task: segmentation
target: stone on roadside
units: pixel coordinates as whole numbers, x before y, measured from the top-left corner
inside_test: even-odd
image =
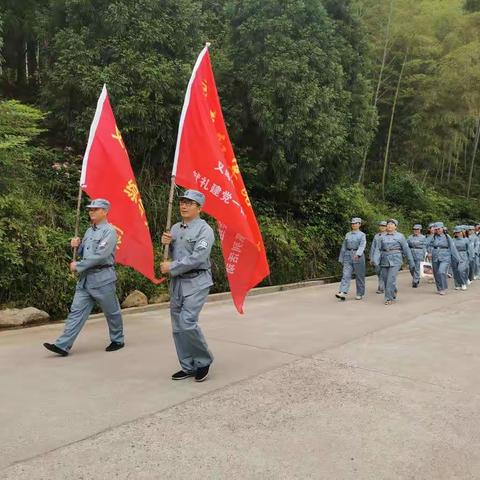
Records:
[[[148,304],[148,300],[146,295],[142,292],[138,290],[135,290],[129,294],[125,299],[121,305],[122,308],[127,308],[134,307],[143,306]]]
[[[149,300],[150,305],[151,304],[164,303],[169,301],[170,299],[170,295],[167,293],[162,293],[151,297]]]
[[[48,321],[50,318],[49,314],[46,312],[33,307],[26,307],[28,308],[16,309],[17,308],[11,309],[0,310],[0,327],[9,327],[22,326],[34,323],[38,323]]]

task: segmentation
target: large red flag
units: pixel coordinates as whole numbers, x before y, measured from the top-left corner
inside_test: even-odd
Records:
[[[91,127],[87,146],[83,161],[80,183],[83,190],[92,198],[104,198],[111,202],[111,206],[108,217],[110,222],[116,229],[118,236],[116,258],[117,262],[133,268],[155,283],[163,281],[155,278],[153,248],[147,220],[139,191],[130,163],[127,151],[120,132],[116,124],[109,100],[106,86],[104,86],[98,101],[94,118]]]
[[[250,200],[240,173],[239,166],[234,154],[224,121],[208,52],[207,45],[197,59],[187,90],[180,121],[173,171],[176,183],[186,188],[196,189],[203,192],[206,198],[204,210],[217,220],[220,239],[233,301],[238,311],[243,314],[243,305],[247,292],[270,273],[262,238]]]

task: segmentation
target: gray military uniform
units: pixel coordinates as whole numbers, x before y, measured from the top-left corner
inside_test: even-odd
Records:
[[[371,247],[370,250],[370,255],[369,257],[371,262],[373,263],[374,252],[375,252],[379,238],[380,237],[386,233],[384,232],[379,232],[377,233],[376,233],[372,241]],[[385,285],[382,277],[381,274],[380,266],[378,265],[374,265],[375,272],[377,275],[378,279],[377,292],[384,292]]]
[[[357,296],[365,296],[365,259],[364,252],[366,245],[366,236],[363,232],[359,231],[352,231],[346,234],[344,241],[342,245],[338,260],[343,266],[342,278],[340,286],[340,292],[348,293],[353,272],[355,273],[356,289]],[[359,257],[354,260],[354,256]]]
[[[91,226],[86,232],[78,249],[78,253],[82,260],[77,263],[77,270],[79,277],[69,316],[66,321],[63,334],[55,341],[55,345],[65,351],[69,351],[92,310],[95,303],[99,304],[106,317],[111,341],[117,343],[124,343],[123,324],[120,305],[116,293],[116,275],[114,267],[117,235],[113,226],[105,221],[100,224]]]
[[[471,243],[468,238],[459,237],[455,237],[453,240],[459,255],[459,261],[453,261],[452,265],[454,281],[456,287],[462,287],[463,285],[467,285],[469,270],[470,259],[474,257],[473,249]]]
[[[414,267],[414,260],[409,247],[403,234],[397,232],[389,233],[387,232],[379,238],[373,257],[374,264],[380,266],[382,276],[385,286],[384,296],[386,301],[391,301],[396,298],[397,292],[396,279],[403,262],[403,255],[407,258],[411,271]]]
[[[427,250],[427,238],[422,234],[413,234],[408,237],[407,242],[412,254],[414,260],[415,266],[412,275],[413,284],[417,285],[420,281],[420,262],[424,261]]]
[[[172,237],[171,248],[172,261],[170,268],[171,279],[170,288],[170,306],[173,336],[178,357],[182,370],[187,373],[194,373],[199,368],[212,364],[213,358],[198,323],[199,314],[207,298],[210,288],[213,284],[211,272],[210,254],[214,241],[214,234],[212,229],[203,219],[199,217],[186,224],[181,222],[174,225],[171,230]]]
[[[458,252],[452,239],[449,235],[445,234],[437,235],[436,233],[428,246],[428,253],[432,255],[432,267],[436,285],[438,291],[448,290],[448,279],[447,274],[452,260],[457,262],[461,261]]]

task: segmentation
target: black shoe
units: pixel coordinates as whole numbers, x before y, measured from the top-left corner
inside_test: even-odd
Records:
[[[59,355],[64,356],[68,356],[69,354],[70,353],[60,348],[54,344],[47,343],[43,343],[43,346],[48,350]]]
[[[125,344],[123,343],[115,342],[111,342],[111,344],[110,345],[106,347],[105,351],[109,352],[118,350],[124,347]]]
[[[412,286],[412,288],[418,288],[418,283],[413,283]]]
[[[195,381],[198,382],[203,382],[207,378],[209,371],[210,366],[205,366],[207,367],[200,367],[197,371],[195,375]]]
[[[172,380],[181,380],[195,376],[194,375],[194,373],[191,373],[185,372],[182,370],[181,370],[172,375]]]

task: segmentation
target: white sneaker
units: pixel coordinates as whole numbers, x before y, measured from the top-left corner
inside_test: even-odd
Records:
[[[438,294],[444,296],[442,295],[446,295],[446,290],[442,290],[438,292]]]
[[[357,300],[362,300],[363,298],[363,296],[358,295],[354,298]]]
[[[467,280],[467,285],[470,285],[471,283],[471,281],[469,280]]]
[[[461,290],[461,287],[456,287],[453,289],[457,290]]]
[[[466,285],[462,285],[461,288],[461,290],[467,290],[467,286]]]

